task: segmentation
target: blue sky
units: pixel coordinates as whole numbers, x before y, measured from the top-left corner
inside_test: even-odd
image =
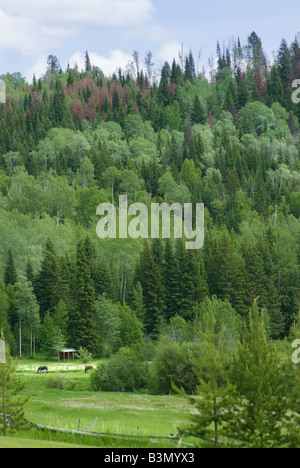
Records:
[[[19,71],[31,81],[34,72],[39,77],[45,70],[46,58],[51,53],[57,55],[64,69],[68,62],[82,66],[84,53],[88,49],[93,63],[101,67],[105,73],[113,73],[117,66],[126,67],[131,58],[133,50],[139,50],[142,63],[147,50],[152,49],[158,71],[164,60],[178,59],[179,46],[183,43],[186,50],[192,49],[196,60],[201,48],[201,67],[208,68],[208,58],[215,54],[217,40],[227,45],[233,38],[240,37],[242,44],[246,42],[248,36],[254,29],[262,39],[264,48],[269,58],[272,59],[272,52],[277,50],[283,37],[290,43],[300,29],[299,12],[299,0],[278,1],[274,0],[254,0],[250,1],[232,0],[197,1],[192,0],[28,0],[0,0],[0,73]]]

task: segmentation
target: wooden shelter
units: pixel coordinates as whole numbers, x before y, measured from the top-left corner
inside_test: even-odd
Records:
[[[52,348],[55,349],[58,353],[59,362],[60,361],[74,361],[74,355],[77,351],[78,350],[70,348],[66,349],[58,348]]]

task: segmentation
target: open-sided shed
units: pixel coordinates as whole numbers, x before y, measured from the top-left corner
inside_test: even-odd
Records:
[[[70,348],[63,349],[61,348],[53,348],[58,352],[59,360],[60,361],[72,361],[74,360],[74,356],[77,351],[76,349]]]

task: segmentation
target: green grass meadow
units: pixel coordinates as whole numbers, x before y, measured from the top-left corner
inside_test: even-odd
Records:
[[[85,374],[84,370],[85,366],[77,362],[58,364],[54,362],[24,361],[18,363],[18,375],[26,383],[22,394],[31,396],[25,408],[26,419],[34,424],[65,429],[72,431],[89,431],[91,427],[93,432],[111,434],[98,440],[94,437],[88,436],[74,436],[70,434],[60,434],[32,429],[31,431],[19,434],[12,438],[0,439],[0,447],[5,448],[26,446],[28,437],[28,448],[45,444],[50,446],[64,444],[74,446],[93,446],[109,448],[138,447],[144,448],[151,447],[167,448],[173,446],[175,442],[156,438],[173,435],[177,435],[179,426],[188,421],[191,408],[186,398],[175,395],[166,396],[126,393],[115,393],[93,392],[89,390],[90,374]],[[49,373],[37,374],[37,370],[40,365],[48,365]],[[91,363],[95,367],[103,361]],[[141,440],[135,436],[144,436]],[[119,437],[124,434],[124,438]]]

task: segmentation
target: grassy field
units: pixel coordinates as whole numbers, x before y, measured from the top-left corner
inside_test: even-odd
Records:
[[[9,437],[3,438],[5,437],[0,437],[0,448],[4,448],[9,449],[14,448],[24,449],[29,448],[27,449],[38,448],[40,449],[44,448],[48,449],[52,448],[69,449],[73,448],[77,449],[92,448],[91,446],[78,445],[66,443],[51,441],[36,440],[23,438]]]
[[[32,423],[72,430],[88,431],[93,422],[93,431],[102,433],[146,436],[150,439],[135,446],[142,447],[154,446],[162,448],[171,446],[169,441],[155,440],[155,436],[167,436],[178,434],[178,426],[187,422],[191,408],[187,400],[176,395],[160,396],[126,393],[98,393],[89,391],[89,384],[90,374],[85,374],[83,365],[75,363],[63,364],[57,367],[57,362],[43,361],[21,361],[18,366],[18,375],[24,380],[26,385],[23,393],[30,396],[25,413],[27,419]],[[128,441],[108,440],[103,440],[103,447],[113,447],[133,446]],[[47,365],[49,369],[49,374],[37,374],[37,370],[40,365]],[[30,437],[42,437],[53,439],[53,434],[33,433]],[[11,444],[14,439],[1,440],[1,447]],[[18,439],[18,444],[26,443],[23,439]],[[91,364],[95,367],[100,363],[95,362]],[[77,441],[72,441],[72,445],[76,445]],[[24,433],[21,438],[28,437]],[[90,440],[88,446],[93,445]],[[34,441],[28,441],[29,445]]]

